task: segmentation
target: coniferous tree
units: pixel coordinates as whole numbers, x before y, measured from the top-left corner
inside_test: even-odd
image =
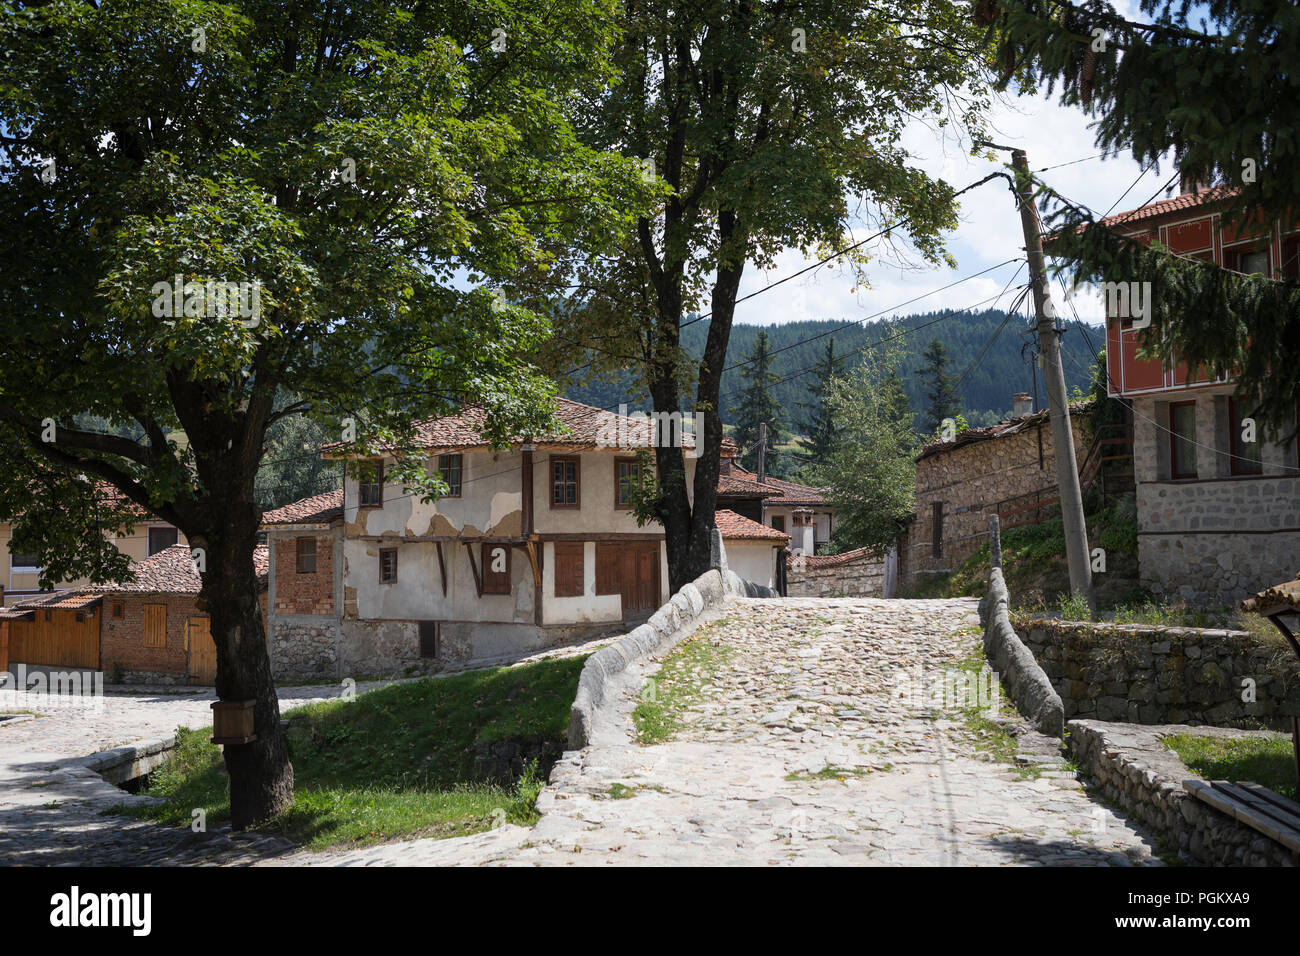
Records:
[[[816,383],[813,390],[813,401],[799,403],[806,416],[798,425],[804,437],[805,456],[813,465],[825,459],[833,449],[835,432],[834,423],[829,404],[832,382],[837,373],[833,338],[828,339],[825,350],[816,370]]]
[[[767,335],[762,331],[756,339],[753,352],[748,356],[741,375],[745,383],[736,415],[736,439],[742,451],[748,450],[741,458],[741,463],[750,470],[756,469],[758,460],[759,423],[767,422],[767,472],[772,473],[777,458],[773,449],[781,440],[780,409],[770,390],[778,377],[771,371],[771,357]]]
[[[938,338],[933,338],[922,354],[924,363],[919,373],[927,384],[928,405],[925,413],[924,430],[926,434],[932,434],[940,428],[945,419],[955,419],[961,409],[961,403],[955,387],[955,377],[948,373],[949,360],[947,350]]]

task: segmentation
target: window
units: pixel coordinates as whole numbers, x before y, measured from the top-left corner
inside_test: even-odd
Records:
[[[584,559],[585,545],[581,542],[558,542],[554,544],[555,564],[554,592],[556,597],[568,597],[581,596],[585,593],[584,580]]]
[[[463,458],[462,454],[445,454],[438,456],[438,469],[443,479],[447,483],[449,490],[446,497],[461,497]]]
[[[40,570],[36,554],[15,553],[11,552],[11,570],[15,572],[36,572]]]
[[[168,526],[148,527],[147,536],[147,554],[151,556],[178,543],[178,532],[176,528]]]
[[[511,547],[506,544],[484,542],[481,548],[481,559],[482,589],[484,594],[511,594]]]
[[[299,574],[307,573],[314,574],[316,570],[316,549],[317,541],[315,537],[298,537],[296,541],[296,569]]]
[[[621,509],[630,509],[633,503],[632,494],[634,488],[639,485],[643,471],[642,463],[636,459],[630,458],[621,458],[615,460],[616,494],[615,507]]]
[[[167,607],[163,604],[145,604],[143,608],[143,645],[149,647],[166,647],[166,617]]]
[[[359,485],[359,503],[361,507],[381,507],[383,502],[383,477],[384,469],[382,460],[375,460],[371,462]]]
[[[1237,254],[1236,259],[1237,271],[1246,274],[1270,274],[1270,258],[1267,248],[1256,251],[1243,251]]]
[[[380,549],[379,554],[380,582],[385,583],[397,582],[398,576],[398,556],[397,549]]]
[[[1251,422],[1249,430],[1251,441],[1245,441],[1243,435],[1247,427],[1242,423],[1249,417],[1246,413],[1247,409],[1230,396],[1229,401],[1229,418],[1230,440],[1229,445],[1231,454],[1230,469],[1232,475],[1255,475],[1262,474],[1261,452],[1255,422]]]
[[[943,558],[943,533],[944,511],[942,502],[932,502],[932,558]]]
[[[113,618],[120,619],[124,617],[124,604],[120,601],[113,601],[111,607],[111,614]]]
[[[552,508],[579,508],[579,460],[575,458],[553,458],[551,462],[552,466],[552,489],[551,504]]]
[[[781,515],[772,516],[772,527],[776,530],[783,532],[785,531],[785,516]]]
[[[1196,463],[1196,443],[1195,436],[1196,402],[1184,402],[1170,404],[1170,477],[1174,479],[1196,478],[1197,474]]]
[[[438,621],[418,621],[419,653],[420,658],[438,658],[440,649],[440,627]]]

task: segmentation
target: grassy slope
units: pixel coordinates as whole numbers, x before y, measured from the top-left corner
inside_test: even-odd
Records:
[[[470,782],[474,744],[497,740],[565,742],[569,712],[584,658],[575,657],[480,671],[386,687],[355,698],[303,706],[287,712],[289,746],[297,783],[294,807],[260,829],[312,846],[360,845],[416,835],[446,837],[482,831],[502,822],[532,823],[539,782],[527,775],[513,790]],[[176,758],[155,772],[147,794],[167,801],[160,806],[129,808],[129,813],[189,826],[193,808],[205,808],[209,825],[229,819],[227,780],[218,749],[208,741],[210,730],[182,732]]]
[[[1296,782],[1292,744],[1288,738],[1225,738],[1179,734],[1165,739],[1165,745],[1175,752],[1190,769],[1208,779],[1227,780],[1231,782],[1252,781],[1292,799],[1296,799]]]

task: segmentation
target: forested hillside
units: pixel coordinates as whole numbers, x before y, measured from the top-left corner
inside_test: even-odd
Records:
[[[804,417],[799,404],[811,401],[817,382],[817,368],[828,341],[833,339],[836,356],[847,356],[838,366],[844,372],[854,365],[862,349],[877,345],[886,334],[895,335],[902,354],[900,373],[913,413],[924,409],[926,382],[918,371],[922,365],[921,353],[933,337],[944,343],[952,362],[948,373],[962,378],[958,386],[966,419],[973,425],[992,424],[1010,412],[1012,393],[1033,390],[1033,371],[1025,344],[1028,340],[1025,316],[993,311],[949,315],[941,312],[909,315],[890,328],[878,323],[841,329],[843,320],[808,321],[766,326],[738,324],[732,328],[728,353],[728,366],[738,365],[751,353],[760,330],[767,333],[776,383],[772,388],[778,406],[785,410],[786,431],[798,433],[797,422]],[[1091,346],[1077,324],[1071,323],[1062,340],[1067,385],[1086,390],[1097,350],[1104,345],[1104,329],[1099,326],[1086,327]],[[629,373],[612,382],[596,382],[569,388],[565,394],[576,400],[611,409],[624,402],[632,409],[647,409],[649,401]],[[727,424],[734,423],[743,385],[740,368],[730,368],[724,375],[722,387],[722,418]],[[707,335],[708,321],[683,328],[682,344],[698,361]],[[1046,401],[1039,381],[1039,403]]]

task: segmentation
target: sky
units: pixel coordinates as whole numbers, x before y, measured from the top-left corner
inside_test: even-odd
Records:
[[[735,322],[765,325],[812,319],[868,320],[878,312],[887,315],[965,308],[997,295],[1012,278],[1018,265],[1007,265],[940,292],[943,287],[1011,259],[1023,257],[1023,236],[1014,200],[1004,181],[996,180],[960,197],[960,226],[948,236],[948,249],[957,261],[957,268],[927,266],[914,252],[909,257],[913,267],[904,270],[879,259],[868,265],[869,287],[854,288],[853,276],[844,266],[827,265],[737,305]],[[1031,169],[1057,191],[1101,215],[1114,204],[1113,213],[1123,212],[1165,195],[1162,188],[1175,170],[1167,161],[1141,175],[1141,167],[1127,154],[1100,160],[1089,117],[1079,109],[1063,107],[1043,96],[1008,96],[990,114],[990,140],[1026,150]],[[972,157],[950,136],[946,141],[918,122],[907,130],[903,141],[919,167],[959,189],[1004,166],[1003,161]],[[748,267],[739,294],[748,295],[815,262],[794,250],[780,256],[774,268],[764,271]],[[1078,296],[1072,302],[1081,319],[1102,323],[1104,310],[1099,296]],[[982,306],[1008,308],[1026,279],[1023,270],[1002,299]],[[854,237],[863,239],[873,231],[859,224]],[[1056,304],[1070,317],[1056,285]],[[1072,163],[1040,173],[1038,169]],[[935,294],[904,304],[931,291]]]

